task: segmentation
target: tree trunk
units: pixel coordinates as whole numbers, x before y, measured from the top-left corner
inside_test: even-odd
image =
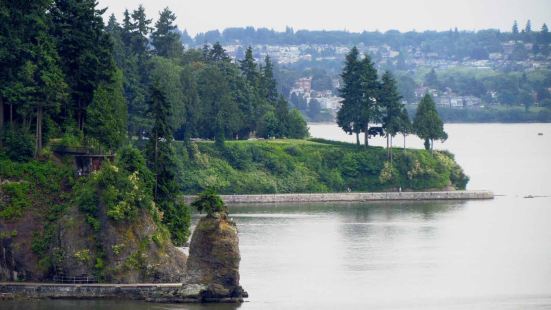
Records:
[[[10,121],[10,125],[12,129],[13,127],[13,104],[10,103],[9,106],[10,104],[10,117],[9,115]]]
[[[77,116],[76,114],[77,120],[77,125],[79,129],[80,130],[82,131],[83,129],[82,116],[81,99],[78,99],[77,112]]]
[[[2,140],[1,138],[3,133],[4,127],[4,105],[1,95],[0,98],[0,149],[2,146]]]
[[[359,148],[360,145],[359,133],[358,132],[354,133],[356,134],[356,143]]]
[[[36,130],[35,128],[36,134],[35,157],[37,158],[40,153],[42,149],[42,127],[43,111],[43,107],[38,107],[37,109],[36,122]]]
[[[393,138],[394,137],[390,136],[390,161],[392,165],[393,159],[393,149],[392,151],[393,143]]]
[[[0,132],[3,128],[4,124],[4,105],[1,95],[0,97]]]
[[[386,133],[386,145],[387,155],[387,159],[390,159],[390,155],[389,140],[389,135],[390,134]]]
[[[369,125],[370,124],[366,123],[366,128],[365,143],[366,149],[369,145],[369,137],[370,139],[369,132]]]
[[[404,133],[403,138],[403,148],[405,152],[406,146],[406,136]]]
[[[158,135],[156,130],[154,135],[155,141],[154,159],[155,175],[155,182],[154,197],[154,201],[157,202],[158,190],[158,144]]]

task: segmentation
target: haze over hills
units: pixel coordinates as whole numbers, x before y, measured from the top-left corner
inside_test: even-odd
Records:
[[[495,28],[504,31],[509,31],[512,21],[516,19],[524,24],[528,18],[536,25],[551,21],[551,3],[546,0],[473,0],[453,1],[431,0],[390,0],[382,1],[368,0],[359,2],[354,0],[329,1],[325,2],[310,0],[297,1],[285,0],[274,2],[264,2],[260,5],[250,0],[218,1],[214,2],[163,0],[127,0],[123,1],[99,0],[99,7],[108,7],[107,16],[113,12],[120,21],[125,9],[133,10],[141,4],[145,7],[148,16],[154,17],[167,6],[177,15],[176,25],[181,29],[187,29],[192,36],[215,29],[220,30],[233,27],[253,26],[284,31],[287,25],[296,29],[323,30],[346,30],[357,32],[379,30],[383,32],[394,29],[404,32],[415,30],[420,31],[431,30],[444,31],[455,27],[468,30]]]
[[[431,92],[440,107],[454,109],[442,112],[448,121],[522,121],[515,106],[525,110],[535,106],[537,114],[529,116],[543,121],[549,117],[548,112],[537,109],[550,106],[549,88],[551,84],[550,34],[546,24],[535,26],[529,20],[523,26],[515,21],[509,31],[490,29],[475,31],[452,29],[447,31],[403,32],[396,31],[378,32],[316,31],[287,29],[281,32],[263,28],[228,28],[222,31],[215,30],[198,34],[193,38],[184,31],[181,36],[184,43],[188,48],[200,48],[204,45],[220,42],[233,60],[243,59],[245,48],[252,46],[255,58],[260,60],[269,55],[277,64],[276,73],[281,93],[289,96],[290,102],[312,121],[330,121],[340,106],[340,100],[338,96],[339,76],[344,58],[352,46],[357,46],[361,52],[369,54],[379,71],[390,70],[397,75],[401,95],[406,103],[417,103],[426,92]],[[459,113],[457,109],[474,108],[479,110]],[[500,111],[486,111],[480,108],[499,108]]]

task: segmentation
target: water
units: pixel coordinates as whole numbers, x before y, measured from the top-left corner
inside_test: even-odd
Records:
[[[471,178],[469,189],[489,189],[500,195],[491,201],[382,203],[237,206],[231,208],[232,216],[238,225],[242,258],[241,269],[241,283],[251,296],[247,302],[239,307],[243,309],[545,309],[551,309],[551,197],[530,198],[524,196],[551,196],[551,124],[454,124],[445,126],[451,139],[435,147],[451,150]],[[2,309],[157,309],[234,309],[235,305],[154,305],[137,302],[91,301],[35,301],[0,303]],[[311,125],[311,134],[316,137],[354,142],[354,137],[342,134],[334,125]],[[407,145],[422,148],[422,141],[408,136]],[[384,139],[377,139],[373,145],[385,145]],[[398,138],[394,145],[401,145],[402,140]]]

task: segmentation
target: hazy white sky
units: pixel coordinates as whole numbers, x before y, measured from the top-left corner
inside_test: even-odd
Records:
[[[256,0],[232,0],[228,1],[196,0],[99,0],[100,7],[109,7],[108,14],[115,13],[119,21],[125,8],[132,10],[143,3],[149,17],[156,19],[159,11],[168,6],[178,16],[177,23],[180,29],[187,29],[190,34],[229,27],[255,26],[284,30],[287,25],[295,29],[364,31],[397,29],[402,31],[445,30],[455,27],[466,30],[497,28],[504,30],[510,30],[513,20],[517,20],[523,29],[527,19],[531,19],[533,29],[539,29],[544,22],[551,24],[551,0],[376,0]]]

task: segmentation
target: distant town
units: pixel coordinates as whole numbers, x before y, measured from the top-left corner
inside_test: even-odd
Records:
[[[401,33],[396,31],[355,34],[346,32],[333,32],[295,31],[289,28],[286,32],[280,33],[265,29],[243,28],[227,29],[221,33],[217,31],[197,35],[193,40],[184,33],[184,41],[189,46],[199,47],[200,45],[221,42],[229,56],[236,61],[243,59],[245,49],[251,45],[255,59],[262,61],[267,55],[277,64],[275,73],[282,93],[287,96],[290,103],[312,121],[327,121],[333,119],[340,106],[338,91],[340,80],[339,74],[345,56],[353,46],[371,57],[379,71],[391,70],[397,77],[404,104],[415,105],[427,93],[431,94],[440,108],[461,109],[480,109],[504,106],[508,107],[539,108],[551,106],[551,39],[546,25],[542,26],[540,31],[532,31],[530,21],[522,31],[515,21],[511,32],[501,32],[497,30],[483,30],[476,32],[460,31],[456,29],[445,32]]]

